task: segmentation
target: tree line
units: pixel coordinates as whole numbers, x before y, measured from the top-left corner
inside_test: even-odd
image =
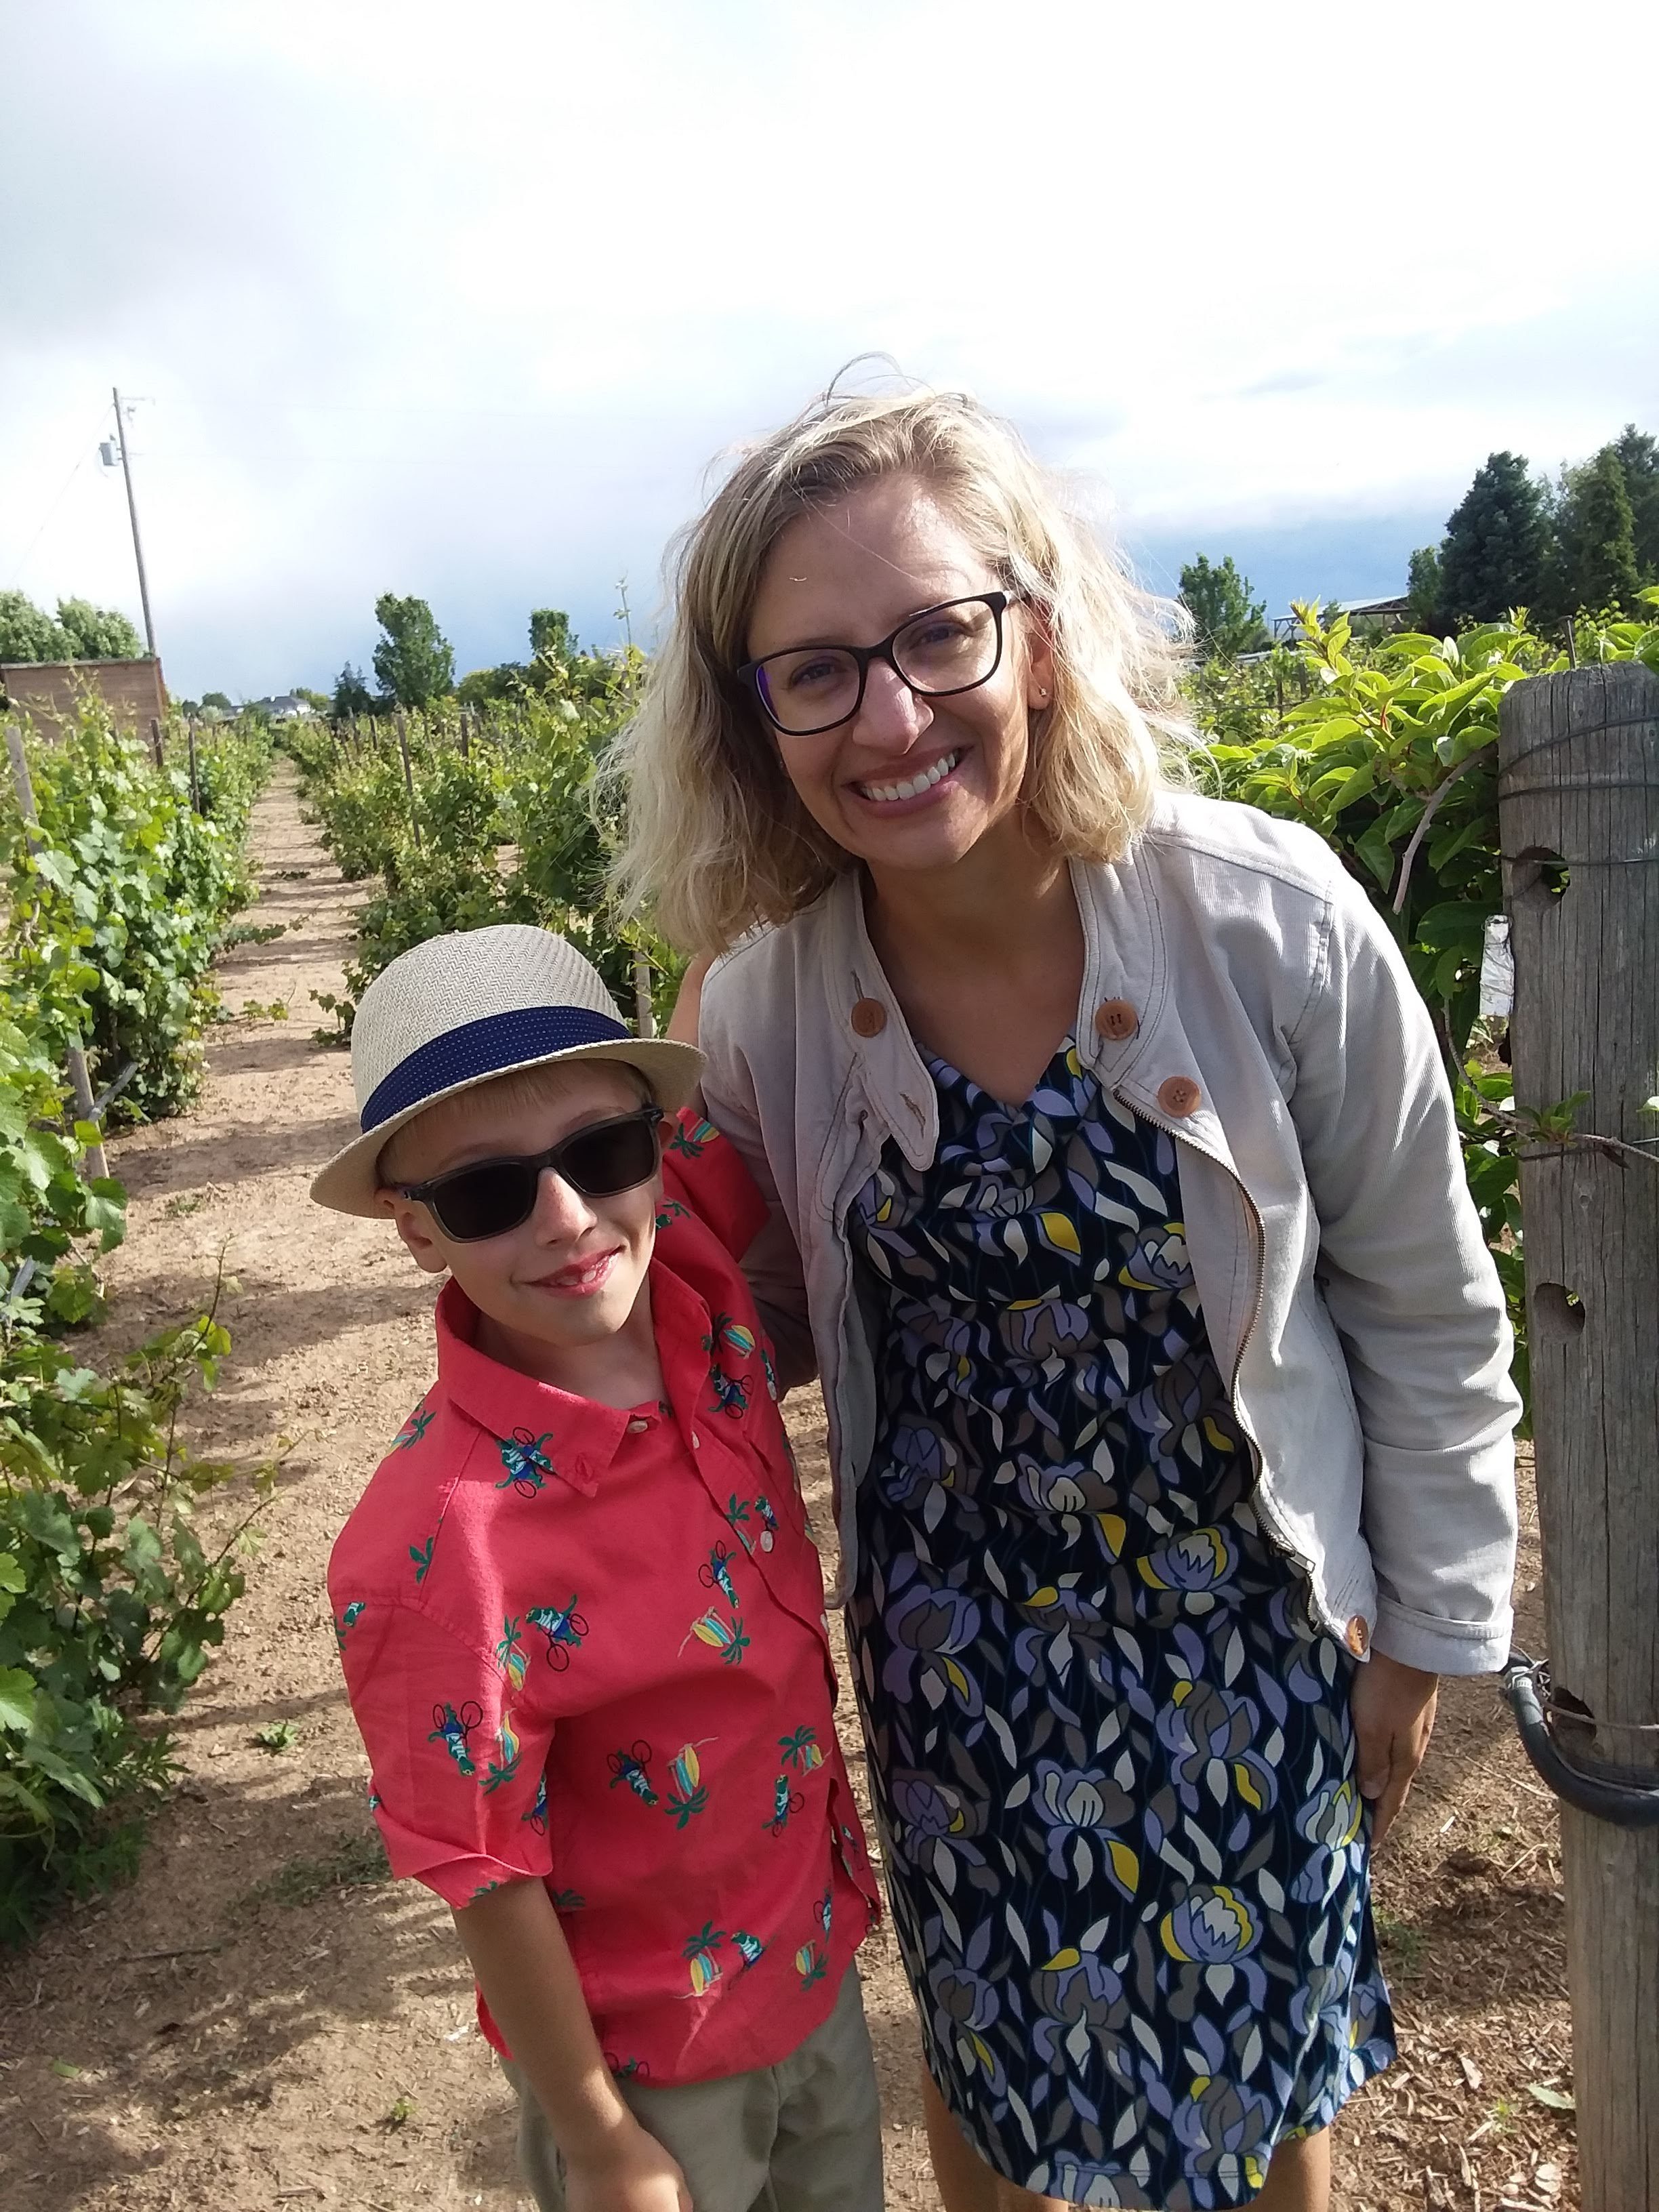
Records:
[[[33,664],[146,658],[146,647],[131,622],[118,611],[100,608],[81,598],[59,599],[55,619],[19,590],[0,590],[0,662]]]
[[[425,599],[387,593],[378,598],[374,611],[381,632],[370,660],[380,690],[372,689],[362,669],[348,662],[339,673],[329,708],[337,718],[386,712],[398,707],[418,711],[452,696],[466,708],[553,689],[580,693],[603,684],[611,663],[608,655],[582,649],[564,610],[533,609],[528,617],[530,658],[476,670],[456,680],[453,650]]]
[[[1659,441],[1631,424],[1584,462],[1563,465],[1553,482],[1534,474],[1525,457],[1506,451],[1491,453],[1449,518],[1442,540],[1410,556],[1407,596],[1412,628],[1433,635],[1449,635],[1524,608],[1536,623],[1558,623],[1583,611],[1635,613],[1638,592],[1659,583]],[[1180,570],[1180,599],[1192,617],[1200,649],[1208,659],[1232,659],[1268,647],[1265,609],[1230,556],[1214,565],[1202,553]]]

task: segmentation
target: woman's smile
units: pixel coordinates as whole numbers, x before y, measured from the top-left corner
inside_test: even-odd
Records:
[[[967,748],[957,746],[940,753],[925,764],[910,763],[903,779],[892,781],[854,780],[851,787],[863,800],[889,811],[899,806],[931,800],[962,763]]]

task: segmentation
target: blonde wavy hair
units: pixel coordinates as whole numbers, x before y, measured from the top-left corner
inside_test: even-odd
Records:
[[[1179,625],[1166,605],[1140,590],[1012,429],[964,394],[922,389],[877,396],[838,394],[831,388],[789,424],[745,447],[701,516],[678,539],[669,566],[674,615],[636,714],[617,741],[609,773],[626,787],[627,831],[615,871],[616,889],[629,908],[648,907],[670,941],[697,953],[721,950],[757,924],[787,922],[856,863],[806,813],[783,770],[769,724],[735,672],[746,656],[746,629],[768,556],[786,527],[878,479],[906,475],[933,491],[1006,587],[1022,595],[1052,641],[1055,698],[1034,720],[1032,754],[1022,802],[1034,822],[1067,857],[1116,860],[1149,817],[1161,775],[1161,755],[1183,726],[1174,689],[1181,659]]]

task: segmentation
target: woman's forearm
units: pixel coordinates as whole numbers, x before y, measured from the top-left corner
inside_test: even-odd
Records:
[[[571,2161],[599,2162],[638,2126],[619,2093],[603,2056],[564,1932],[545,1888],[538,1880],[507,1883],[453,1915],[491,2014],[537,2097],[563,2155]]]

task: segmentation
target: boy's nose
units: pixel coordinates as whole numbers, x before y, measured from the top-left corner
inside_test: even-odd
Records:
[[[532,1218],[532,1230],[544,1242],[574,1241],[598,1219],[588,1202],[574,1186],[551,1169],[544,1169],[539,1177],[536,1205]]]

